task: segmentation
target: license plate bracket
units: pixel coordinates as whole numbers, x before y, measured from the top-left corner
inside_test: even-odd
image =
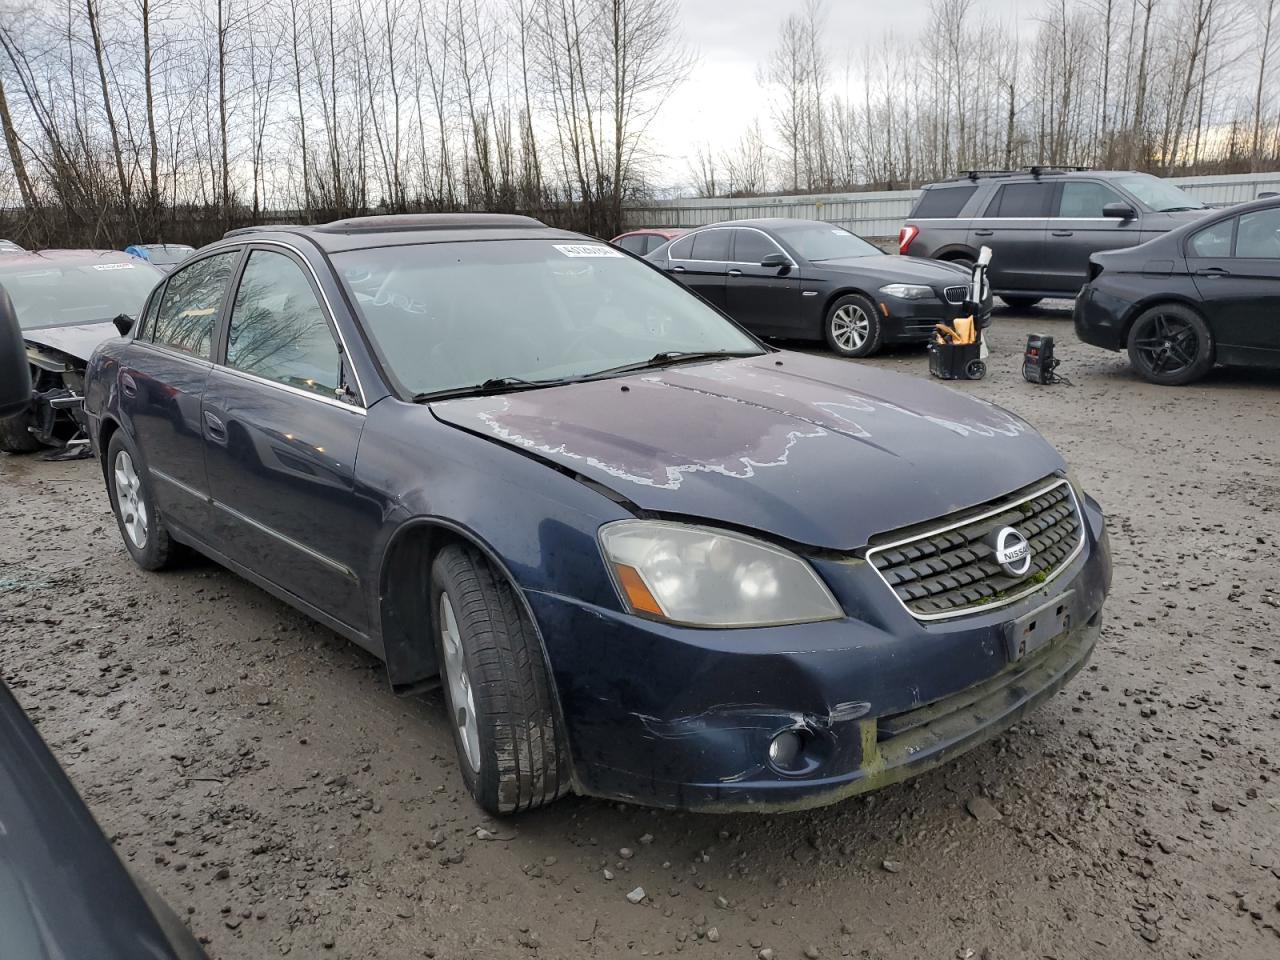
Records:
[[[1002,625],[1008,662],[1017,662],[1045,645],[1071,628],[1074,596],[1074,591],[1067,591],[1019,618]]]

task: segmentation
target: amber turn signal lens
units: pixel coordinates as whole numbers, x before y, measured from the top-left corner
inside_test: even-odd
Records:
[[[636,569],[624,564],[615,564],[618,580],[632,609],[636,611],[665,617],[665,613],[646,585]]]

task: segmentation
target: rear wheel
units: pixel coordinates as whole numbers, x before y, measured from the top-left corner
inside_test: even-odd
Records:
[[[536,808],[568,792],[570,782],[567,754],[556,716],[539,640],[512,586],[474,548],[455,545],[442,549],[431,567],[431,596],[435,638],[447,709],[464,783],[478,804],[491,814],[508,814]]]
[[[830,348],[839,355],[847,357],[863,357],[871,355],[878,351],[882,343],[883,331],[880,316],[871,301],[857,293],[839,297],[829,308],[824,325],[825,337]]]
[[[155,505],[149,484],[133,447],[122,430],[116,430],[109,441],[106,455],[108,491],[124,545],[135,562],[145,570],[159,570],[169,565],[174,551],[174,545]]]
[[[1137,373],[1150,382],[1162,385],[1185,385],[1201,378],[1212,368],[1214,361],[1212,334],[1202,318],[1190,308],[1179,304],[1164,304],[1150,308],[1139,315],[1131,327],[1128,338],[1128,352],[1131,364]]]
[[[1040,303],[1043,298],[1039,297],[1034,297],[1012,296],[1001,295],[1001,299],[1009,308],[1020,310],[1030,309]]]
[[[34,421],[33,412],[26,410],[16,416],[0,419],[0,451],[13,454],[33,452],[43,446],[28,428]]]

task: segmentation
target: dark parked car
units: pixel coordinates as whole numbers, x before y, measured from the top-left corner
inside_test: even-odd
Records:
[[[726,222],[693,231],[649,255],[648,259],[758,336],[822,340],[838,355],[853,357],[869,356],[889,343],[926,343],[933,337],[935,325],[966,315],[972,268],[907,257],[889,256],[869,242],[834,224],[807,220],[763,219]],[[977,319],[981,327],[989,323],[990,295],[986,295]]]
[[[103,344],[90,364],[86,405],[126,550],[145,569],[163,568],[180,543],[193,546],[383,658],[394,689],[415,693],[440,674],[464,782],[485,810],[508,814],[570,792],[685,808],[787,809],[825,803],[919,773],[995,735],[1062,686],[1087,661],[1097,638],[1111,567],[1101,511],[1068,477],[1056,451],[1016,415],[929,382],[765,346],[653,268],[613,247],[518,216],[369,217],[321,226],[241,230],[198,252],[158,287],[131,336]]]
[[[676,228],[646,228],[627,232],[613,238],[610,242],[615,245],[639,256],[643,256],[661,247],[687,231]]]
[[[125,252],[140,259],[147,261],[167,272],[187,258],[194,250],[193,246],[182,244],[134,244],[125,248]]]
[[[1076,332],[1083,341],[1113,350],[1127,350],[1132,366],[1144,378],[1157,384],[1184,385],[1202,377],[1216,364],[1280,367],[1280,197],[1234,206],[1131,249],[1095,255],[1090,260],[1090,279],[1077,298],[1074,316]]]
[[[118,335],[111,319],[121,314],[136,316],[161,272],[121,252],[93,250],[52,250],[35,253],[0,253],[0,286],[9,294],[26,342],[32,380],[30,408],[16,416],[0,419],[0,451],[12,453],[29,452],[45,447],[61,447],[78,436],[82,425],[77,419],[85,365],[94,348],[104,339]]]
[[[900,253],[969,265],[984,245],[994,253],[989,276],[992,288],[1010,307],[1027,308],[1048,297],[1074,297],[1086,280],[1091,253],[1137,245],[1205,214],[1203,205],[1170,182],[1142,173],[1035,167],[1024,171],[974,172],[925,186],[899,236]]]

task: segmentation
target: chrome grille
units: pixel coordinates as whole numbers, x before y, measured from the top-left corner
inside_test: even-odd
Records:
[[[947,302],[953,304],[962,304],[967,300],[970,292],[970,285],[948,286],[944,291],[944,295]]]
[[[921,620],[938,619],[976,611],[1011,602],[1034,591],[1062,571],[1083,546],[1083,520],[1071,485],[1064,479],[1057,479],[941,521],[942,525],[913,534],[909,530],[887,535],[869,547],[866,558],[911,614]],[[1019,577],[1005,572],[995,558],[994,537],[1005,527],[1013,527],[1028,540],[1032,554],[1029,570]]]

